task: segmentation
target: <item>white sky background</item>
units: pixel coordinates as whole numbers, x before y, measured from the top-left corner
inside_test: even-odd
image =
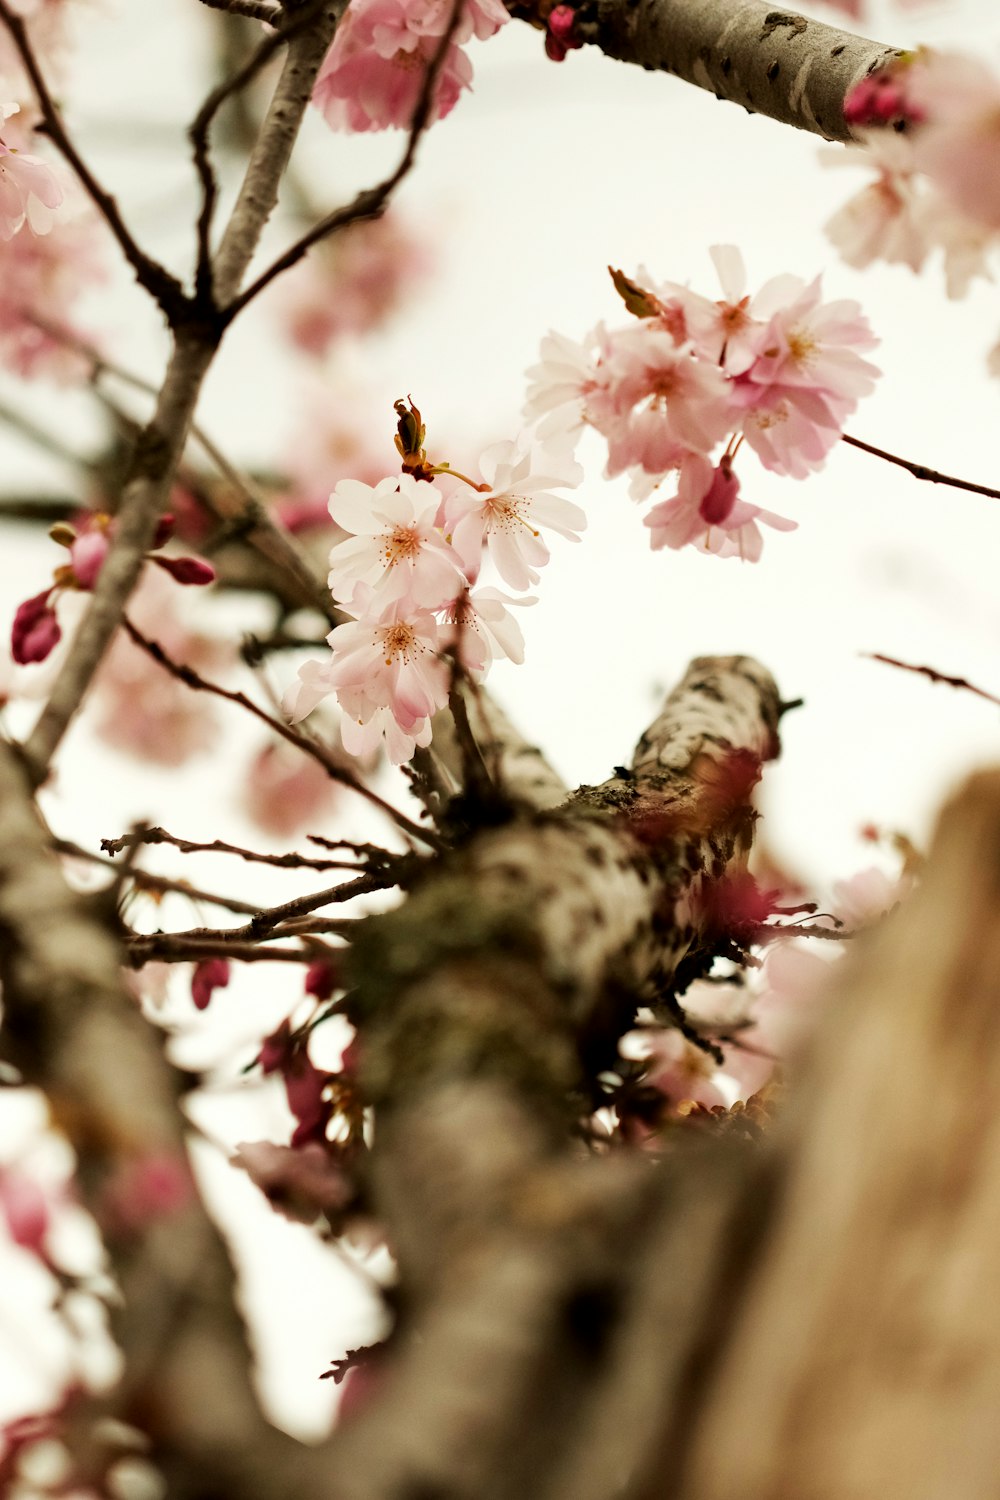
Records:
[[[745,252],[752,288],[777,272],[824,273],[827,296],[857,296],[883,342],[874,357],[885,377],[848,425],[851,433],[942,470],[994,485],[1000,390],[984,376],[984,356],[1000,334],[1000,298],[986,285],[958,304],[946,303],[937,264],[918,279],[899,267],[856,273],[838,263],[820,228],[864,176],[818,169],[821,143],[676,82],[583,51],[557,67],[544,58],[540,34],[514,24],[486,45],[474,44],[475,93],[427,137],[397,203],[437,241],[443,263],[417,307],[364,346],[365,377],[382,396],[387,472],[392,472],[392,398],[410,391],[424,413],[433,456],[465,457],[483,443],[515,434],[527,367],[548,327],[579,338],[599,319],[626,321],[604,268],[610,263],[717,294],[707,246],[732,241]],[[766,473],[745,450],[739,466],[744,496],[801,522],[792,535],[766,534],[763,562],[753,567],[685,551],[655,553],[622,481],[604,482],[599,443],[582,450],[589,531],[578,547],[556,539],[535,608],[521,612],[528,662],[495,669],[490,686],[572,783],[600,780],[629,753],[658,699],[694,654],[754,653],[774,671],[785,698],[805,697],[807,706],[785,720],[783,759],[767,772],[762,800],[769,844],[822,890],[872,860],[857,831],[869,820],[923,839],[943,798],[970,767],[996,759],[1000,738],[991,705],[861,659],[870,650],[930,664],[998,691],[1000,503],[930,486],[858,452],[838,447],[822,473],[801,484]],[[81,142],[143,241],[186,268],[195,200],[182,131],[204,91],[197,50],[205,19],[194,0],[95,3],[72,96]],[[310,1236],[273,1218],[243,1179],[216,1160],[208,1165],[249,1234],[247,1299],[264,1305],[265,1390],[280,1421],[314,1431],[333,1394],[317,1373],[368,1330],[351,1278]],[[145,816],[196,839],[219,837],[265,846],[239,818],[232,793],[250,742],[239,718],[223,752],[164,779],[74,731],[48,811],[59,831],[92,845]],[[198,416],[230,457],[247,466],[278,460],[301,401],[295,367],[274,345],[263,300],[225,341]],[[0,1413],[39,1400],[59,1358],[55,1334],[25,1310],[41,1293],[26,1256],[15,1256],[0,1295]],[[234,1030],[242,1039],[239,1063],[287,1010],[294,978],[273,968],[237,982],[200,1018],[178,992],[168,1013],[191,1032],[185,1059],[221,1057]],[[996,58],[1000,21],[995,0],[957,0],[913,11],[873,6],[866,33],[901,45],[952,40]],[[377,178],[400,150],[400,137],[334,137],[314,118],[301,148],[316,187],[334,204]],[[125,282],[103,298],[119,357],[156,379],[166,347],[155,314]],[[160,850],[149,866],[269,902],[309,888],[304,879],[207,858],[192,866]],[[54,549],[33,531],[7,527],[0,557],[0,615],[46,584]],[[73,442],[87,439],[89,402],[3,381],[0,395],[53,419]],[[4,491],[50,487],[63,471],[0,430]],[[267,1132],[244,1102],[218,1107],[210,1122],[228,1141]],[[372,828],[345,802],[330,836],[371,836]],[[0,1160],[18,1154],[31,1122],[12,1113]],[[260,625],[260,614],[223,607],[222,617]],[[270,1099],[270,1129],[285,1130],[283,1105]],[[35,713],[21,706],[10,722],[21,732]],[[272,250],[289,234],[279,222],[267,237]]]

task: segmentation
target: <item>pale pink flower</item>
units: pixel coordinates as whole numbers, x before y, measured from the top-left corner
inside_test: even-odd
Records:
[[[757,334],[752,362],[734,380],[734,397],[747,414],[744,424],[745,437],[766,467],[801,478],[824,459],[859,397],[871,391],[879,371],[856,352],[877,342],[857,303],[846,299],[822,303],[819,276],[809,285],[791,276],[774,279],[758,294],[780,304]]]
[[[688,1101],[710,1108],[728,1105],[726,1094],[716,1081],[720,1069],[711,1054],[689,1041],[675,1028],[650,1028],[629,1033],[622,1040],[622,1053],[627,1059],[642,1062],[645,1066],[644,1082],[663,1096],[674,1109]]]
[[[509,612],[508,606],[527,606],[537,601],[531,596],[515,599],[492,587],[484,587],[459,596],[439,614],[442,642],[450,649],[457,648],[462,667],[473,675],[480,675],[498,655],[520,665],[524,660],[524,639],[519,626]]]
[[[925,117],[913,135],[913,152],[917,168],[927,173],[945,199],[970,218],[993,229],[1000,229],[1000,78],[989,66],[970,54],[927,51],[907,70],[906,95]]]
[[[331,678],[332,664],[328,661],[321,662],[313,659],[302,664],[298,670],[297,680],[290,685],[283,696],[282,707],[292,723],[298,723],[307,717],[327,697],[334,691],[334,684]]]
[[[455,597],[466,582],[457,556],[435,525],[442,497],[435,486],[404,474],[382,480],[375,488],[356,480],[340,480],[330,498],[330,516],[349,536],[331,549],[328,585],[336,598],[348,602],[359,584],[369,585],[373,592],[373,603],[381,607],[398,601],[433,610]]]
[[[67,222],[59,221],[48,235],[18,234],[5,246],[0,292],[0,361],[24,377],[43,375],[60,380],[78,380],[87,367],[87,361],[57,335],[64,329],[70,338],[83,336],[92,344],[93,336],[75,325],[74,304],[88,285],[102,280],[105,272],[102,255],[104,245],[93,217],[85,217]]]
[[[723,557],[737,556],[746,561],[757,561],[763,546],[758,523],[786,531],[795,529],[797,523],[738,499],[738,482],[730,470],[715,467],[702,454],[690,454],[680,467],[677,496],[655,506],[643,520],[650,530],[652,550],[668,547],[676,550],[688,544]]]
[[[45,1244],[51,1222],[51,1211],[49,1199],[34,1179],[14,1167],[0,1168],[0,1211],[8,1234],[13,1242],[44,1260],[48,1259]]]
[[[693,344],[698,356],[725,368],[745,368],[752,338],[759,324],[746,289],[746,272],[742,255],[736,246],[729,245],[712,245],[709,250],[723,293],[722,299],[714,301],[675,283],[655,284],[641,268],[638,279],[641,285],[651,287],[665,311],[663,320],[677,345]]]
[[[375,484],[385,475],[387,443],[376,440],[382,424],[373,420],[373,401],[363,386],[361,374],[350,366],[345,377],[332,379],[309,375],[296,389],[294,404],[295,420],[282,456],[283,467],[294,484],[297,500],[310,501],[321,496],[325,507],[334,483],[347,477]]]
[[[375,708],[389,708],[404,731],[409,731],[417,721],[430,716],[448,700],[448,670],[441,654],[441,638],[439,624],[428,611],[415,611],[407,618],[402,617],[395,603],[376,613],[374,600],[359,593],[374,612],[334,628],[328,638],[334,656],[330,676],[346,714],[356,720],[366,720]]]
[[[320,245],[314,252],[277,283],[274,307],[280,318],[283,331],[300,350],[321,357],[333,342],[345,336],[365,334],[385,321],[428,274],[431,264],[430,242],[423,240],[391,210],[380,219],[359,222]]]
[[[433,33],[426,30],[428,8],[424,5],[403,4],[403,0],[361,0],[361,4],[352,4],[339,25],[333,42],[318,74],[312,99],[332,129],[360,132],[391,127],[407,128],[412,120],[428,65],[435,53],[441,30]],[[431,122],[444,118],[457,102],[462,91],[471,86],[472,66],[459,44],[451,42],[435,83]]]
[[[876,261],[907,264],[915,273],[920,270],[931,247],[930,227],[921,211],[921,198],[915,176],[911,137],[883,130],[865,132],[863,149],[824,152],[821,159],[825,166],[874,166],[878,176],[843,205],[824,225],[827,235],[849,265],[862,269]]]
[[[262,830],[277,840],[287,840],[308,827],[318,827],[328,819],[336,802],[337,787],[317,761],[284,740],[278,740],[263,746],[254,756],[246,772],[239,796],[243,811]]]
[[[584,510],[552,490],[577,484],[582,474],[577,465],[562,462],[539,451],[525,450],[513,442],[499,442],[483,452],[479,464],[489,491],[459,490],[446,501],[445,512],[453,543],[468,576],[476,577],[484,545],[505,582],[515,589],[522,589],[538,581],[537,569],[548,562],[550,553],[540,534],[545,527],[575,542],[586,525]],[[535,470],[535,464],[564,469],[560,474]]]
[[[99,670],[92,699],[95,731],[112,747],[160,765],[176,766],[214,746],[220,730],[220,718],[214,699],[194,691],[152,664],[145,652],[122,633],[116,636]],[[187,623],[181,611],[187,608],[175,584],[148,568],[129,606],[129,614],[141,631],[158,641],[171,656],[213,679],[232,665],[233,647]]]
[[[879,919],[900,902],[912,887],[913,882],[910,876],[890,877],[877,867],[871,866],[859,871],[847,880],[835,882],[833,886],[833,909],[836,916],[850,929],[866,926]]]
[[[3,133],[0,137],[0,240],[8,241],[27,223],[34,233],[45,233],[52,223],[43,210],[55,210],[63,200],[63,192],[54,170],[41,159],[11,143],[14,137],[7,121],[20,107],[15,104],[3,104]]]
[[[541,345],[541,362],[528,369],[529,386],[524,411],[526,418],[537,425],[538,436],[543,440],[556,436],[570,436],[576,439],[589,419],[587,408],[588,399],[606,386],[606,379],[600,367],[600,358],[607,351],[608,337],[602,325],[598,325],[581,344],[551,330],[543,339]]]
[[[699,359],[691,346],[678,347],[669,333],[648,319],[614,335],[606,362],[607,400],[591,418],[609,442],[608,472],[611,477],[637,464],[651,473],[663,473],[678,464],[685,451],[708,452],[731,431],[733,421],[729,389],[724,373],[713,363]]]

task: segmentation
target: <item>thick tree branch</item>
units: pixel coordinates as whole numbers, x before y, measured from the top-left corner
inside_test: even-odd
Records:
[[[996,1225],[1000,1220],[1000,1054],[995,1042],[1000,989],[1000,777],[996,770],[975,776],[942,816],[918,891],[847,958],[787,1123],[789,1175],[768,1247],[717,1379],[706,1394],[690,1466],[678,1474],[674,1492],[685,1500],[770,1500],[807,1494],[817,1500],[906,1494],[909,1500],[980,1500],[1000,1473],[1000,1430],[990,1417],[1000,1385],[1000,1307],[995,1292]]]
[[[652,70],[666,71],[754,112],[844,143],[855,138],[843,115],[844,98],[855,83],[900,54],[897,50],[775,7],[765,0],[605,0],[584,0],[578,10],[577,34],[610,56]]]

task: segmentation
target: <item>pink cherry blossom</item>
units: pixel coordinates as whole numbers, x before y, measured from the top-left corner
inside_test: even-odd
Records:
[[[453,650],[457,648],[462,667],[473,675],[480,675],[498,655],[518,664],[524,662],[524,640],[520,627],[510,614],[508,606],[527,606],[537,601],[531,596],[515,599],[492,587],[484,587],[461,595],[439,613],[442,642]]]
[[[599,361],[608,348],[608,335],[601,324],[581,344],[551,330],[541,341],[541,363],[528,368],[529,387],[524,411],[527,419],[534,424],[541,440],[559,436],[577,438],[590,418],[587,409],[588,399],[608,385]]]
[[[871,391],[879,371],[856,352],[877,342],[857,303],[847,300],[822,303],[818,276],[809,286],[796,277],[775,278],[761,293],[780,305],[757,335],[753,360],[735,379],[734,400],[747,411],[743,433],[766,467],[800,478],[820,464],[837,438],[859,397]]]
[[[105,247],[93,216],[55,224],[48,235],[18,234],[4,247],[4,273],[0,281],[0,361],[24,377],[44,376],[62,381],[79,379],[88,366],[86,360],[58,335],[64,329],[69,338],[84,336],[92,344],[94,335],[75,326],[74,304],[87,286],[101,280],[105,273],[103,253]]]
[[[538,451],[526,450],[512,442],[501,442],[485,450],[480,459],[480,468],[489,487],[488,492],[458,491],[445,503],[446,524],[451,527],[454,548],[470,578],[478,572],[482,549],[486,547],[504,581],[517,590],[538,582],[537,568],[547,564],[550,554],[540,532],[545,527],[575,542],[586,525],[584,510],[552,490],[577,484],[582,473],[577,466]],[[563,472],[545,473],[546,461]]]
[[[785,531],[795,529],[796,523],[737,498],[739,486],[735,476],[724,467],[716,468],[702,454],[691,454],[681,464],[677,496],[655,506],[643,520],[651,532],[651,546],[655,551],[667,546],[676,550],[688,544],[723,557],[737,556],[746,561],[758,561],[763,545],[758,523]]]
[[[220,716],[214,700],[202,693],[196,693],[163,671],[153,672],[147,654],[122,633],[115,638],[95,680],[93,728],[112,747],[160,765],[176,766],[211,748],[220,733]],[[139,629],[157,640],[172,657],[213,678],[232,668],[234,648],[200,629],[189,617],[190,607],[174,583],[158,572],[147,569],[129,605],[129,614]]]
[[[0,240],[9,241],[27,222],[34,233],[45,233],[50,222],[44,212],[39,213],[38,208],[53,210],[63,201],[63,192],[53,169],[40,158],[12,144],[12,128],[6,122],[20,107],[15,104],[3,104],[3,133],[0,137]]]
[[[849,928],[859,928],[870,924],[888,912],[903,899],[914,884],[910,876],[893,878],[877,867],[872,866],[859,871],[847,880],[835,882],[833,886],[833,909],[837,917]]]
[[[865,132],[865,148],[826,153],[821,157],[825,166],[874,166],[877,178],[844,204],[824,225],[828,236],[847,263],[861,270],[877,260],[908,265],[915,272],[920,270],[932,243],[926,214],[921,213],[921,197],[915,175],[911,137],[884,131]]]
[[[75,579],[81,589],[92,590],[96,582],[110,547],[110,536],[106,526],[93,526],[77,535],[70,548],[71,565]]]
[[[42,1189],[33,1178],[14,1168],[5,1167],[0,1170],[0,1211],[8,1234],[13,1243],[47,1261],[45,1245],[51,1222],[50,1202]]]
[[[925,51],[906,72],[907,98],[925,118],[913,136],[914,159],[918,169],[927,173],[944,198],[966,216],[993,229],[1000,229],[1000,172],[996,166],[1000,152],[1000,78],[987,64],[970,54]]]
[[[596,412],[594,423],[609,441],[608,473],[613,476],[637,464],[650,473],[663,473],[676,466],[686,451],[708,452],[733,429],[729,383],[717,365],[700,359],[689,345],[678,348],[670,334],[648,319],[613,336],[607,366],[609,400]]]
[[[276,840],[288,840],[308,827],[319,828],[328,820],[337,800],[337,787],[317,761],[284,740],[277,740],[263,746],[254,756],[247,770],[240,792],[240,801],[243,812],[261,829]]]
[[[389,709],[405,733],[446,703],[448,692],[448,668],[443,658],[440,628],[432,613],[417,610],[404,618],[395,604],[386,609],[336,627],[328,637],[333,655],[330,676],[344,710],[351,719],[364,722],[376,708]]]
[[[394,0],[362,0],[348,8],[318,75],[312,99],[332,129],[360,132],[390,127],[407,128],[412,120],[427,69],[449,20],[450,10],[445,7]],[[436,80],[430,121],[443,119],[456,104],[462,91],[471,85],[472,67],[457,40],[451,41]],[[443,13],[445,21],[432,31],[429,16]]]
[[[436,487],[406,474],[386,479],[373,488],[356,480],[341,480],[330,497],[330,516],[350,537],[334,546],[330,554],[329,586],[337,599],[348,601],[359,583],[368,585],[379,607],[399,601],[422,608],[435,609],[458,594],[465,581],[457,556],[435,525],[442,497]]]
[[[298,266],[276,283],[273,306],[280,318],[282,331],[301,351],[321,357],[333,342],[343,337],[361,335],[381,325],[427,276],[432,263],[431,246],[392,210],[379,219],[359,222],[323,243]]]

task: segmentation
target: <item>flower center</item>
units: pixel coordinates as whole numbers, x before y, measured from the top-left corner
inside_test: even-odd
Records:
[[[818,347],[816,339],[802,327],[791,329],[788,335],[787,342],[789,354],[794,363],[799,366],[808,365],[812,360]]]
[[[527,498],[511,493],[506,493],[501,495],[487,498],[485,504],[487,523],[491,530],[514,531],[517,526],[527,527],[535,537],[539,532],[533,528],[523,512],[530,503]]]
[[[411,561],[419,555],[422,541],[417,530],[412,527],[397,527],[390,533],[384,534],[382,540],[382,554],[387,569],[391,568],[403,561]]]
[[[383,631],[383,648],[385,652],[385,662],[388,667],[400,655],[406,663],[422,649],[411,626],[405,622],[397,622]]]

